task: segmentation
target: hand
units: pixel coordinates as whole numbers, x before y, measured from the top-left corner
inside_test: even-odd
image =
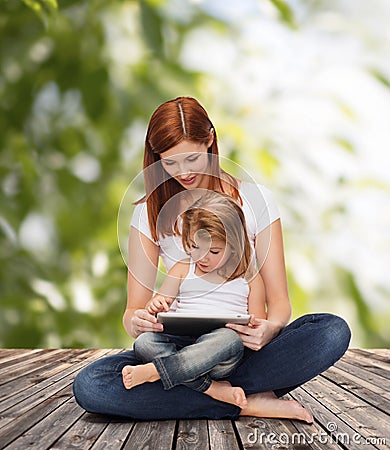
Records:
[[[160,294],[157,294],[148,302],[146,306],[146,310],[151,314],[155,314],[159,312],[165,311],[169,311],[171,303],[172,303],[173,299],[169,297],[166,297]]]
[[[265,319],[259,319],[252,316],[248,325],[226,324],[226,327],[233,329],[239,334],[244,346],[252,350],[258,351],[267,344],[280,333],[280,325]]]
[[[132,333],[130,334],[136,338],[141,334],[145,332],[163,332],[163,325],[157,322],[157,320],[155,316],[151,314],[145,309],[137,309],[134,313],[130,320]]]

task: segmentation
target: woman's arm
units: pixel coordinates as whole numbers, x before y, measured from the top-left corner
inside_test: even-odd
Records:
[[[244,345],[253,350],[259,350],[271,341],[289,321],[291,314],[291,307],[288,295],[283,246],[282,231],[279,218],[268,227],[257,235],[255,244],[256,252],[256,256],[260,269],[260,273],[264,282],[267,308],[267,319],[255,319],[255,323],[251,327],[233,324],[226,325],[239,333]]]
[[[250,292],[248,298],[248,313],[252,315],[256,318],[264,319],[266,318],[265,303],[265,291],[264,284],[262,278],[258,272],[249,284]]]
[[[157,323],[156,318],[144,309],[146,304],[152,297],[157,273],[159,253],[159,247],[152,241],[134,227],[130,227],[128,247],[128,276],[127,303],[123,318],[123,324],[126,331],[131,337],[136,337],[143,332],[148,331],[162,331],[162,325]]]
[[[260,269],[260,273],[264,282],[265,287],[267,310],[267,320],[275,324],[279,332],[282,327],[286,326],[291,316],[291,306],[288,293],[282,233],[281,221],[278,219],[272,223],[270,227],[258,234],[255,242],[256,256]]]

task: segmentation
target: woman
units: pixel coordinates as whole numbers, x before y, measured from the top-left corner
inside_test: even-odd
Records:
[[[281,225],[278,210],[270,193],[264,187],[238,180],[221,169],[219,164],[217,136],[213,125],[203,107],[194,98],[180,97],[160,105],[151,117],[145,141],[144,172],[146,196],[137,204],[132,219],[129,240],[128,300],[123,319],[124,329],[134,338],[147,331],[162,332],[162,326],[144,307],[153,295],[160,255],[168,271],[176,262],[187,257],[181,245],[179,216],[205,189],[227,193],[242,204],[250,238],[266,291],[267,319],[256,319],[255,326],[230,325],[239,335],[245,348],[244,360],[227,379],[233,386],[241,386],[246,393],[248,402],[245,408],[219,401],[180,385],[169,391],[164,391],[161,382],[147,383],[126,391],[122,381],[122,370],[126,365],[134,366],[141,363],[131,351],[98,360],[81,371],[74,381],[74,392],[77,402],[86,410],[95,413],[119,415],[143,420],[208,418],[213,419],[235,419],[240,415],[263,417],[285,417],[285,410],[290,411],[288,416],[311,422],[312,415],[297,402],[289,401],[291,407],[275,410],[275,400],[327,369],[345,353],[350,339],[350,330],[344,320],[331,314],[312,314],[301,317],[288,325],[291,313],[287,287]]]

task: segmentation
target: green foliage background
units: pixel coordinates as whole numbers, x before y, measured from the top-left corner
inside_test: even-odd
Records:
[[[229,106],[219,107],[212,105],[207,73],[186,68],[179,60],[184,38],[194,27],[205,26],[234,40],[235,27],[195,6],[185,20],[167,10],[163,0],[122,1],[80,0],[40,0],[1,0],[0,5],[0,160],[0,345],[4,347],[114,347],[129,346],[129,339],[123,330],[121,319],[126,300],[126,269],[117,243],[117,217],[119,205],[127,186],[142,167],[142,135],[152,112],[163,101],[183,94],[198,97],[210,112],[221,136],[225,133],[237,142],[227,147],[226,156],[240,163],[247,164],[237,147],[244,132],[235,121]],[[350,272],[334,267],[337,287],[354,307],[354,315],[346,318],[361,330],[359,345],[376,346],[389,345],[384,333],[385,324],[379,322]],[[272,189],[278,161],[266,145],[261,142],[260,147],[248,153]],[[295,316],[314,309],[310,294],[300,284],[289,266],[289,281]],[[270,2],[282,26],[300,31],[288,2]],[[31,229],[41,226],[45,236],[35,242]],[[116,23],[123,16],[129,19],[125,34],[123,22]],[[113,52],[116,39],[123,45]],[[123,51],[124,64],[116,63]],[[289,229],[287,225],[286,241],[289,246]]]

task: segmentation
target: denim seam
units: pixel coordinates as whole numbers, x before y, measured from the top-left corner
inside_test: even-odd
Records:
[[[209,376],[207,375],[205,375],[203,376],[204,380],[200,386],[196,390],[203,393],[205,391],[209,388],[211,384],[211,380]]]
[[[154,358],[153,362],[160,376],[161,381],[165,390],[171,389],[176,386],[172,382],[166,370],[164,365],[161,360],[161,358]],[[211,378],[207,375],[196,377],[204,379],[201,385],[194,390],[201,392],[203,392],[209,388],[211,384]],[[190,383],[195,380],[187,382]],[[182,384],[187,384],[186,382]]]
[[[171,381],[169,376],[161,360],[161,358],[156,358],[152,361],[155,366],[160,376],[164,389],[164,390],[168,390],[173,388],[174,386]]]

